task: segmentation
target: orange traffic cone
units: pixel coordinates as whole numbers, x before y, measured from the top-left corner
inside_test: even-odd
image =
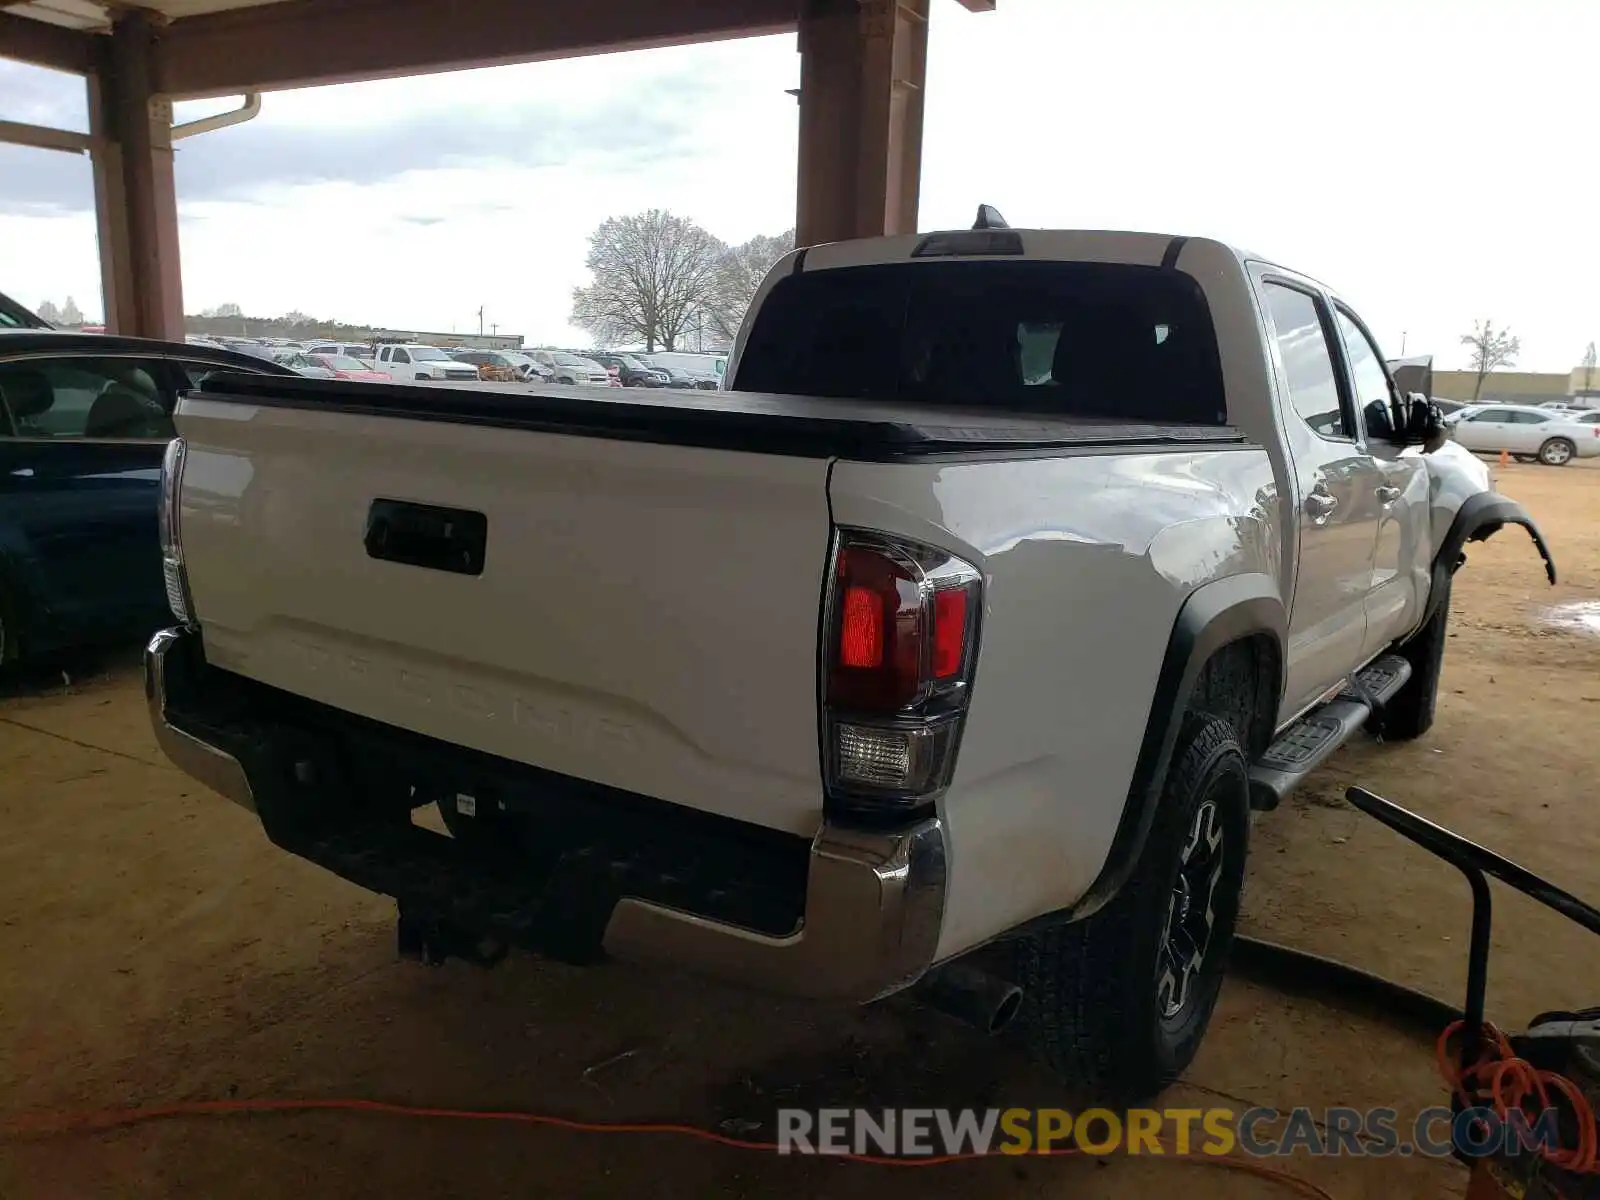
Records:
[[[1510,461],[1509,453],[1506,449],[1502,449],[1499,454],[1498,465],[1503,466],[1509,465]]]

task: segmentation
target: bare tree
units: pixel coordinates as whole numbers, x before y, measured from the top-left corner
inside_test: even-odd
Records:
[[[727,249],[718,239],[692,221],[656,208],[641,214],[606,219],[591,236],[586,264],[594,278],[590,286],[574,289],[571,321],[603,343],[624,344],[642,341],[649,353],[660,347],[670,351],[714,295],[719,267]]]
[[[53,301],[46,300],[37,307],[37,315],[50,325],[55,326],[62,323],[61,311]]]
[[[83,314],[72,297],[68,295],[60,311],[60,324],[67,327],[74,327],[81,326],[85,319]]]
[[[1520,352],[1520,338],[1510,332],[1509,326],[1496,330],[1490,320],[1486,319],[1476,323],[1472,333],[1461,336],[1460,341],[1471,348],[1470,368],[1477,374],[1473,399],[1478,400],[1484,380],[1489,372],[1503,366],[1514,366],[1516,357]]]
[[[714,297],[707,307],[707,319],[710,330],[725,342],[732,343],[758,287],[769,270],[782,256],[794,247],[794,229],[775,236],[758,235],[726,252],[719,267]]]
[[[212,318],[239,318],[243,316],[243,311],[240,305],[231,302],[220,304],[213,308],[204,311],[202,315]]]
[[[1583,391],[1586,397],[1592,394],[1593,375],[1597,365],[1597,356],[1596,343],[1592,340],[1588,345],[1580,364],[1583,370]]]

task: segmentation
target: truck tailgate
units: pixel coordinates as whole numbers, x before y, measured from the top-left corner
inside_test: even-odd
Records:
[[[206,399],[186,397],[176,420],[189,448],[179,503],[194,608],[210,663],[264,683],[393,725],[554,771],[790,832],[810,835],[822,820],[817,715],[817,637],[830,531],[826,460]],[[487,519],[481,575],[373,558],[364,540],[376,500],[467,510]]]

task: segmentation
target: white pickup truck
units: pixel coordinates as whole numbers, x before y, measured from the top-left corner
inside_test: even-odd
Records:
[[[437,347],[410,343],[385,343],[377,346],[372,360],[375,370],[388,374],[395,381],[467,381],[479,379],[478,369],[471,364],[459,362]]]
[[[1513,522],[1539,533],[1472,455],[1442,439],[1436,409],[1396,391],[1372,337],[1350,307],[1314,280],[1206,239],[990,228],[816,246],[787,255],[762,285],[731,355],[727,392],[413,387],[215,375],[181,401],[164,476],[163,550],[176,626],[155,636],[145,660],[152,721],[173,761],[259,818],[274,843],[399,902],[403,949],[489,960],[513,945],[580,963],[607,956],[662,962],[750,986],[864,1003],[909,987],[992,1030],[1012,1015],[1044,1060],[1103,1094],[1148,1095],[1187,1065],[1209,1019],[1235,924],[1252,809],[1267,809],[1363,726],[1396,740],[1423,735],[1433,720],[1452,579],[1466,544]],[[412,822],[423,805],[440,807],[451,837]]]

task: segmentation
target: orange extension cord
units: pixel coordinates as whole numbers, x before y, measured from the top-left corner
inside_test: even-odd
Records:
[[[615,1123],[587,1122],[531,1112],[471,1110],[420,1106],[364,1099],[287,1099],[194,1100],[166,1105],[59,1114],[38,1114],[13,1117],[0,1121],[0,1137],[38,1137],[105,1130],[159,1120],[193,1117],[321,1111],[338,1111],[425,1118],[516,1123],[554,1128],[570,1132],[604,1134],[619,1133],[681,1136],[736,1149],[776,1153],[772,1144],[731,1137],[690,1125],[663,1123]],[[1244,1158],[1224,1156],[1181,1155],[1176,1161],[1257,1176],[1316,1200],[1335,1200],[1330,1194],[1313,1183],[1275,1167]],[[881,1166],[922,1168],[1000,1156],[973,1152],[964,1154],[911,1158],[850,1154],[819,1156]],[[1068,1157],[1075,1150],[1034,1152],[1026,1157]]]
[[[1447,1027],[1437,1040],[1435,1050],[1440,1072],[1464,1106],[1488,1105],[1503,1122],[1513,1109],[1521,1109],[1531,1121],[1552,1107],[1553,1095],[1558,1094],[1569,1107],[1578,1131],[1577,1147],[1537,1147],[1541,1156],[1555,1166],[1574,1173],[1600,1175],[1600,1141],[1597,1137],[1595,1113],[1582,1089],[1560,1073],[1539,1069],[1516,1055],[1504,1033],[1486,1021],[1482,1027],[1483,1049],[1475,1063],[1463,1068],[1452,1041],[1464,1031],[1466,1023],[1458,1020]]]

